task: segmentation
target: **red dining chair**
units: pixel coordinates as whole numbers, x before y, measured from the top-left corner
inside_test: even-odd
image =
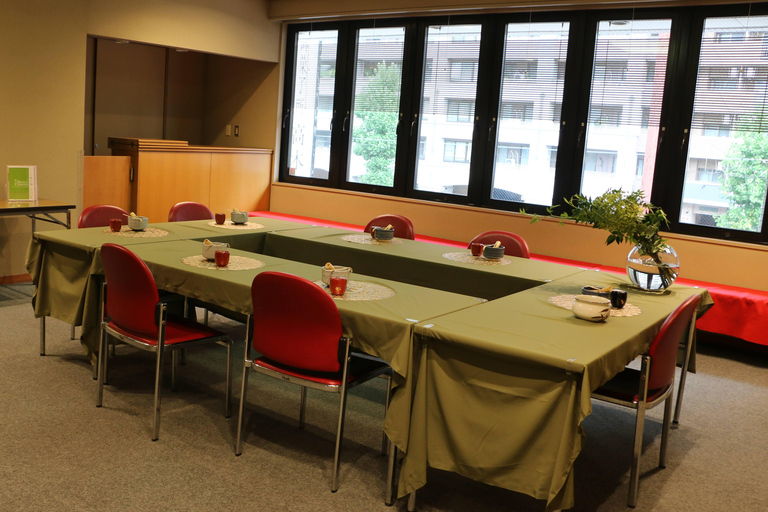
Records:
[[[110,225],[110,220],[114,218],[120,218],[124,224],[129,213],[117,206],[101,204],[103,205],[93,205],[86,208],[81,212],[78,221],[78,228],[101,227],[105,227]]]
[[[193,321],[168,315],[166,303],[160,302],[155,280],[146,264],[131,251],[119,245],[108,243],[101,246],[101,255],[106,281],[105,305],[109,316],[101,323],[100,342],[98,357],[98,380],[97,407],[102,407],[103,388],[107,367],[107,335],[145,351],[155,352],[156,356],[153,431],[153,441],[159,438],[161,391],[164,355],[166,351],[172,351],[172,383],[175,383],[176,351],[180,349],[210,343],[224,344],[227,348],[226,391],[225,416],[229,417],[231,413],[231,337]]]
[[[626,368],[592,393],[592,398],[631,408],[637,411],[628,503],[630,507],[636,507],[639,482],[639,470],[644,428],[645,411],[663,402],[664,410],[659,465],[663,469],[666,465],[666,452],[672,409],[672,402],[676,363],[679,343],[687,329],[689,338],[693,333],[693,329],[688,329],[691,322],[695,322],[695,315],[700,299],[698,294],[689,298],[668,316],[653,340],[648,351],[642,358],[641,370]]]
[[[189,201],[191,202],[180,202],[171,207],[168,217],[169,222],[200,220],[214,219],[214,215],[210,209],[202,203]]]
[[[472,243],[492,244],[499,240],[505,248],[504,253],[506,255],[524,258],[530,258],[530,253],[528,245],[525,240],[521,236],[514,233],[503,231],[487,231],[475,236],[468,245],[469,249]]]
[[[415,239],[415,232],[413,224],[407,217],[395,214],[385,214],[376,217],[369,222],[364,229],[364,232],[370,233],[373,226],[386,227],[389,223],[393,226],[395,231],[394,236],[400,238],[408,239],[412,240]]]
[[[326,291],[306,279],[290,274],[266,271],[257,275],[252,282],[251,293],[254,312],[248,323],[254,327],[248,329],[249,343],[244,362],[235,454],[242,454],[242,431],[249,370],[301,386],[299,429],[304,427],[307,388],[340,394],[340,401],[331,487],[332,493],[338,489],[339,464],[347,395],[349,389],[380,375],[387,376],[387,395],[385,409],[389,402],[391,368],[382,360],[351,351],[351,339],[343,336],[341,319],[335,302]],[[250,348],[262,355],[254,360],[249,358]]]

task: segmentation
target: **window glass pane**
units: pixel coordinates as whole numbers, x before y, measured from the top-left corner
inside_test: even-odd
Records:
[[[709,18],[705,22],[698,71],[682,201],[679,222],[684,223],[754,232],[761,230],[766,198],[766,177],[768,173],[768,120],[766,109],[768,102],[768,17]]]
[[[289,174],[293,176],[309,177],[327,179],[330,166],[330,128],[333,111],[338,30],[304,31],[297,33],[296,58],[294,73],[294,87],[290,121],[289,152]]]
[[[646,199],[651,196],[669,44],[671,20],[600,21],[598,27],[594,60],[581,187],[581,194],[594,197],[612,188],[620,188],[626,191],[644,190]]]
[[[569,27],[569,23],[533,23],[529,24],[509,24],[506,29],[503,72],[497,124],[492,199],[547,205],[552,205],[561,106],[562,102]]]
[[[356,53],[356,71],[354,81],[354,91],[351,135],[352,139],[347,177],[348,181],[391,187],[394,183],[395,159],[397,140],[397,129],[402,73],[403,49],[405,31],[404,27],[387,28],[361,29],[358,33]]]
[[[419,148],[414,187],[417,190],[447,193],[466,196],[468,189],[474,121],[481,29],[481,25],[460,25],[454,26],[434,25],[428,27],[425,54],[426,69],[424,74],[419,122],[419,140],[430,141]]]

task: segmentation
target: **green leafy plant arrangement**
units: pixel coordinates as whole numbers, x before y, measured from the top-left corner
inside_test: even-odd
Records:
[[[593,199],[578,194],[564,201],[571,208],[571,212],[563,212],[558,215],[553,212],[559,206],[554,206],[547,209],[550,216],[561,218],[561,225],[563,220],[572,220],[577,223],[590,224],[596,229],[603,229],[610,233],[606,240],[606,244],[628,242],[639,246],[642,255],[649,255],[657,264],[662,265],[658,254],[667,247],[666,240],[659,235],[660,226],[669,224],[667,217],[661,208],[644,201],[643,191],[626,192],[620,189],[612,189]],[[537,222],[542,217],[534,215],[531,223]]]

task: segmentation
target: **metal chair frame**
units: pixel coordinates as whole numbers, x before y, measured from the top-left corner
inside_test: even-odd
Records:
[[[628,369],[623,371],[637,372],[638,388],[636,400],[629,401],[600,392],[601,387],[591,394],[592,398],[602,401],[630,408],[636,410],[636,418],[633,448],[633,456],[630,477],[630,484],[628,498],[628,506],[634,508],[637,502],[639,483],[640,459],[641,455],[646,411],[664,402],[664,409],[659,460],[659,467],[665,468],[668,439],[672,415],[674,383],[674,372],[671,380],[660,394],[652,400],[648,401],[648,383],[651,377],[653,358],[648,354],[643,354],[641,361],[641,370]],[[686,322],[692,324],[687,328],[688,344],[686,362],[689,355],[695,323],[696,306],[690,306],[691,301],[698,305],[699,296],[692,296],[673,312],[657,334],[652,345],[666,341],[658,338],[665,336],[665,329],[667,323],[677,314],[688,307],[692,307],[691,315]],[[678,414],[680,404],[682,400],[682,387],[678,394]],[[681,322],[685,320],[685,316],[677,316],[672,320]],[[677,340],[672,340],[667,343],[674,343],[677,348]],[[684,363],[683,373],[687,367]]]
[[[392,369],[385,364],[358,376],[355,380],[349,383],[349,367],[353,358],[363,358],[383,362],[379,359],[366,354],[352,353],[351,348],[351,338],[343,337],[339,340],[341,370],[339,374],[339,384],[325,384],[293,375],[289,375],[264,366],[250,356],[253,340],[253,328],[254,316],[249,316],[246,324],[247,334],[242,378],[241,397],[238,415],[237,437],[235,449],[235,454],[239,456],[242,452],[243,424],[244,413],[247,396],[249,369],[264,375],[300,386],[301,390],[299,417],[299,429],[305,426],[306,392],[308,388],[326,392],[339,394],[340,398],[331,486],[331,492],[337,492],[339,485],[339,475],[341,448],[348,390],[380,375],[385,376],[387,381],[387,395],[385,401],[385,415],[388,408],[391,395],[391,379]],[[384,434],[381,453],[386,454],[389,450],[391,458],[394,451],[388,439]],[[388,474],[388,489],[391,489],[392,474]],[[387,499],[391,501],[391,490],[387,490]]]
[[[105,383],[107,373],[108,351],[108,335],[113,337],[120,341],[142,350],[155,353],[156,359],[154,399],[153,431],[152,440],[156,441],[159,437],[160,419],[160,409],[164,356],[166,351],[170,351],[172,355],[171,376],[173,390],[175,388],[178,359],[177,354],[183,349],[210,343],[216,343],[227,347],[227,357],[225,403],[225,417],[229,418],[231,414],[231,356],[233,341],[229,336],[223,334],[216,336],[200,338],[166,345],[166,327],[169,321],[166,302],[158,302],[157,309],[159,313],[157,343],[147,343],[121,330],[119,325],[115,324],[109,319],[103,320],[101,324],[99,343],[99,350],[97,362],[98,372],[97,380],[98,382],[96,406],[101,408],[103,401],[103,387]],[[106,301],[106,288],[108,283],[104,283],[102,287],[102,295],[104,299],[101,304],[100,316],[104,319],[104,305]]]

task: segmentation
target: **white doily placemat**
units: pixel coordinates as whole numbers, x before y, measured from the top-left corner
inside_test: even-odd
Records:
[[[342,240],[354,243],[362,244],[375,245],[398,245],[403,243],[403,240],[395,238],[391,240],[378,240],[372,237],[368,233],[364,234],[346,235],[341,237]]]
[[[247,222],[243,224],[234,224],[231,220],[227,220],[222,224],[218,224],[214,221],[209,222],[208,225],[219,228],[228,229],[259,229],[264,227],[263,225],[253,222]]]
[[[394,290],[384,286],[373,283],[354,281],[348,281],[347,288],[343,296],[331,296],[335,299],[341,300],[362,301],[382,300],[395,296]],[[314,283],[326,290],[330,295],[330,288],[319,280]]]
[[[507,257],[497,260],[490,260],[480,256],[474,256],[470,253],[462,252],[452,252],[443,254],[442,257],[453,261],[481,265],[507,265],[513,261]]]
[[[201,255],[197,255],[193,256],[189,256],[182,259],[182,262],[187,265],[197,268],[213,270],[247,270],[259,268],[265,265],[262,261],[246,257],[231,255],[230,256],[229,264],[225,267],[217,267],[215,261],[207,260]]]
[[[114,236],[138,238],[142,238],[163,237],[169,235],[168,231],[156,228],[150,228],[140,231],[135,231],[126,226],[122,226],[121,231],[113,232],[110,228],[106,228],[103,232],[110,235]]]
[[[617,309],[611,306],[610,315],[613,317],[623,317],[636,316],[642,314],[642,309],[639,307],[629,303],[626,303],[623,308]],[[572,309],[576,295],[558,295],[560,296],[549,297],[549,302],[557,306],[567,309]]]

